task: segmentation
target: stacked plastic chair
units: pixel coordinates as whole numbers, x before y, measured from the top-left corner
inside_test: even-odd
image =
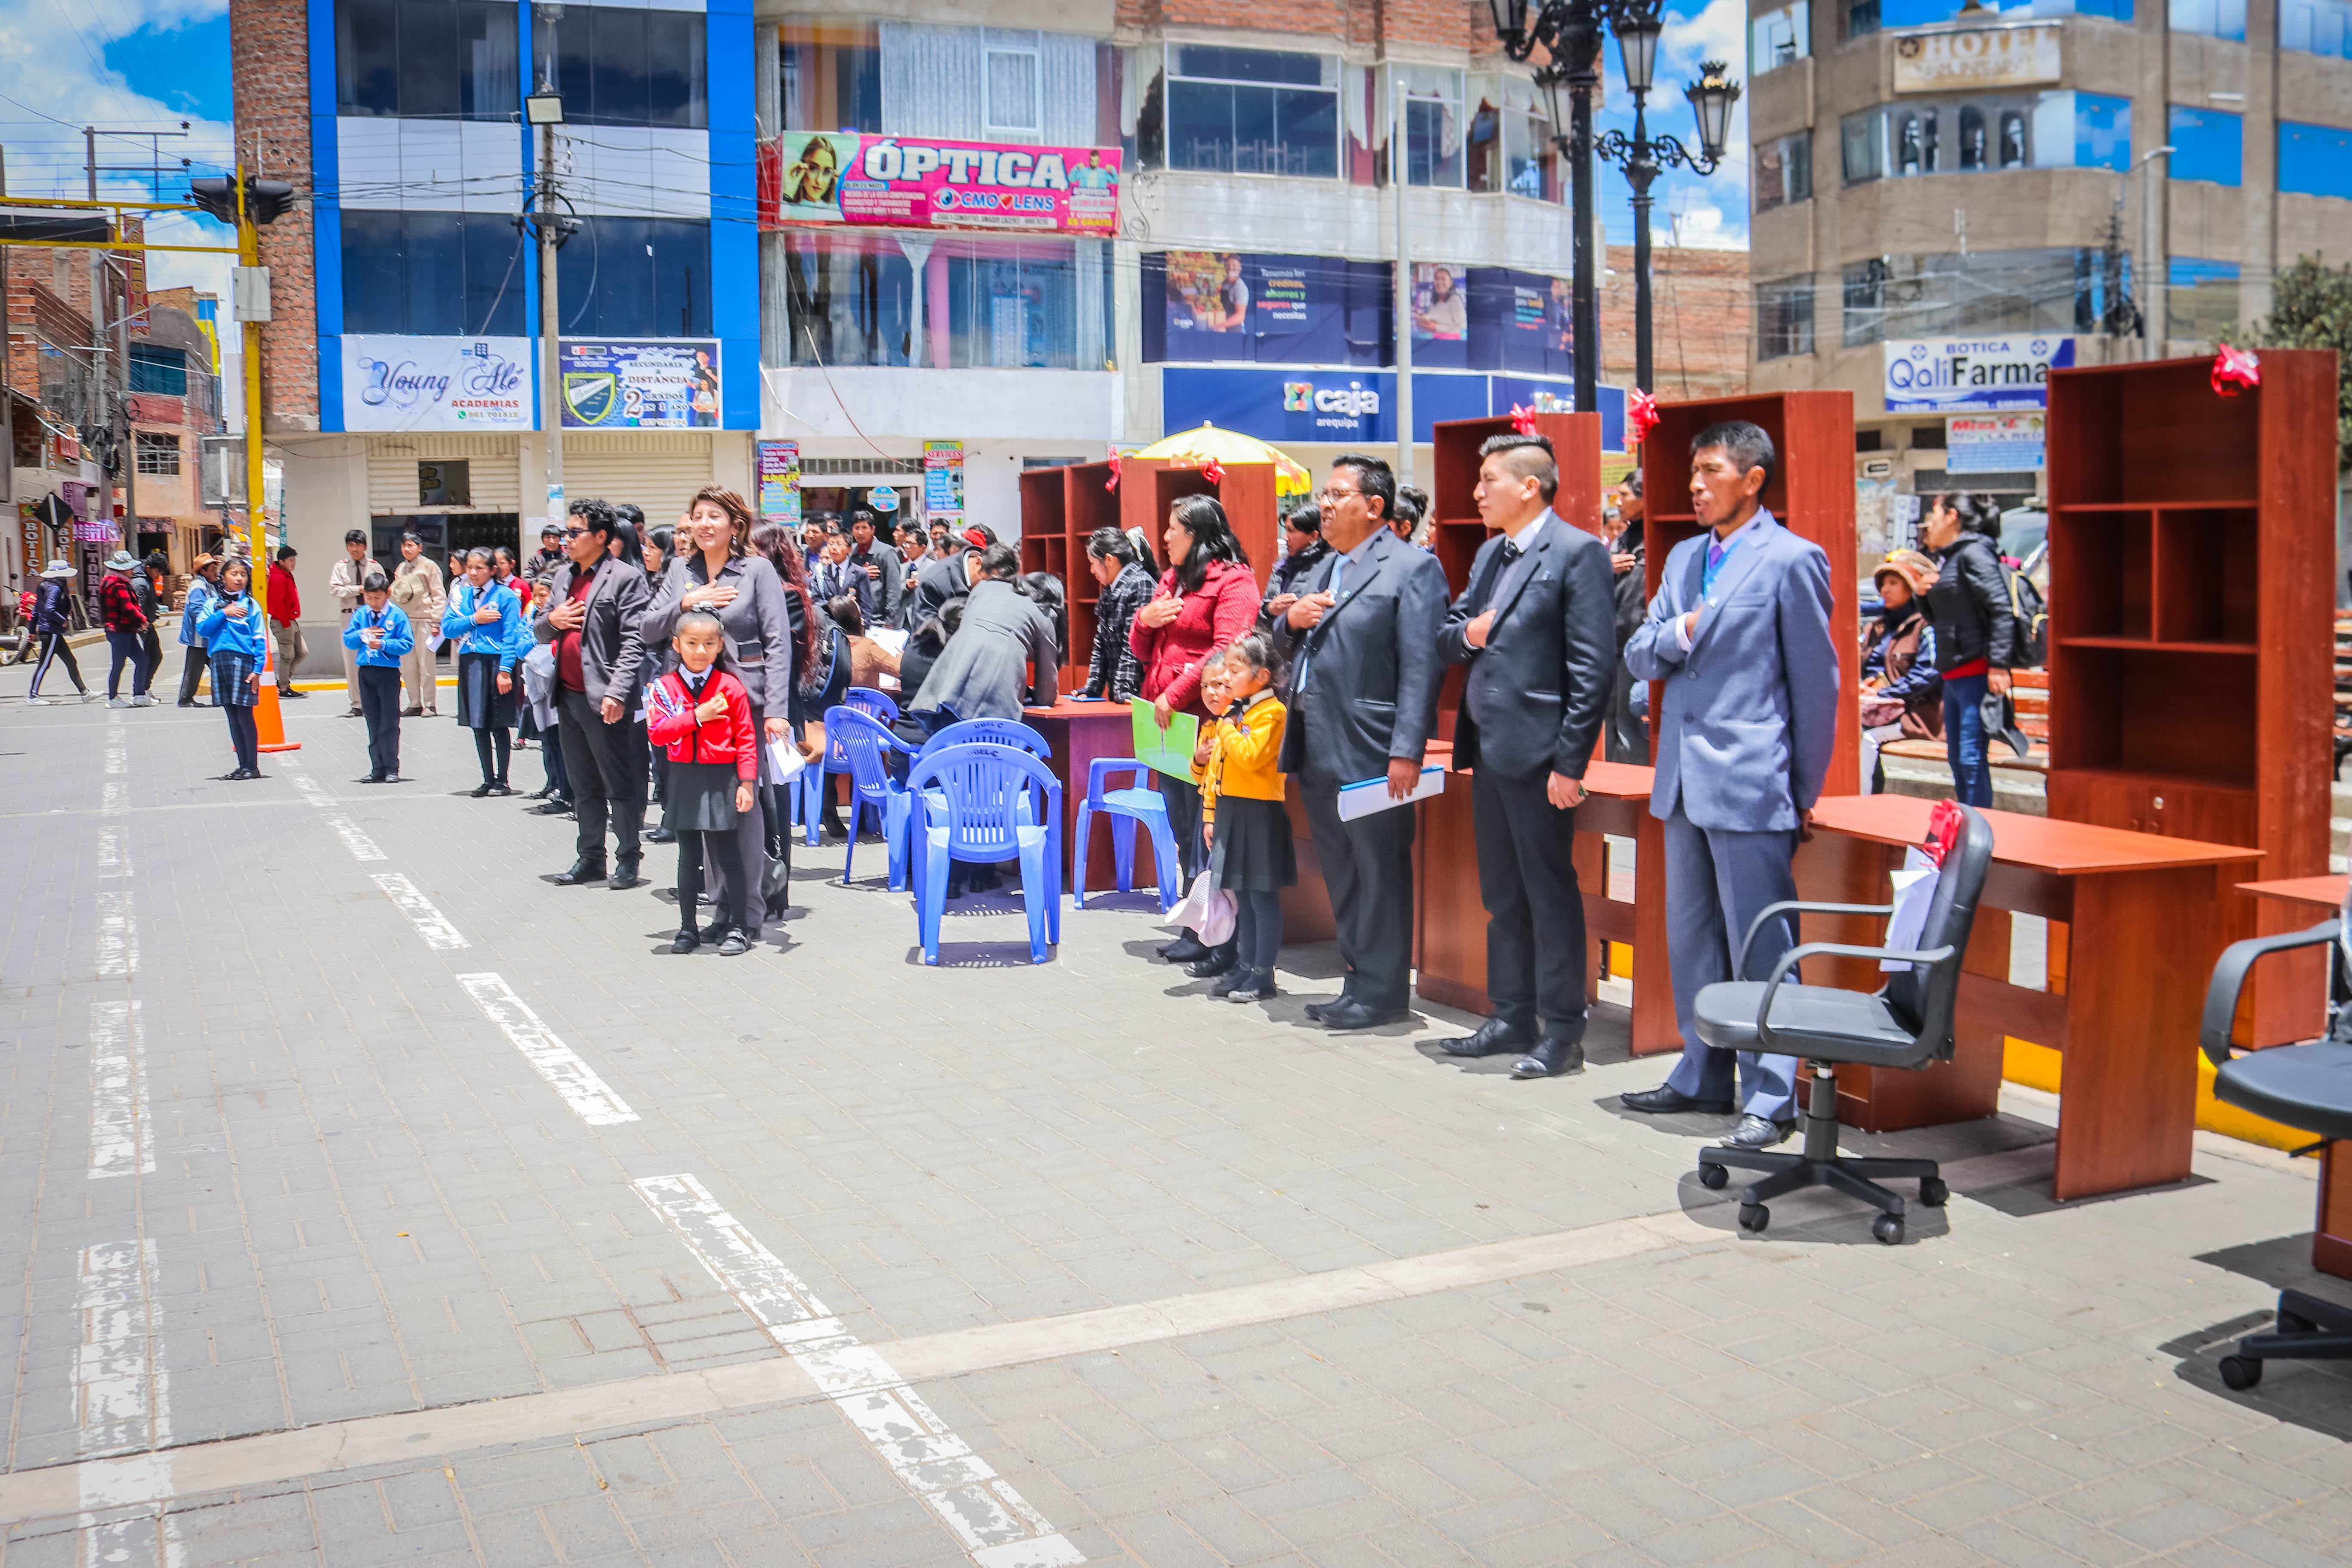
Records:
[[[1014,746],[982,742],[939,748],[913,760],[905,788],[914,808],[913,879],[919,940],[925,963],[937,965],[950,859],[980,863],[1019,862],[1034,963],[1044,963],[1058,936],[1063,844],[1061,785],[1041,760]]]

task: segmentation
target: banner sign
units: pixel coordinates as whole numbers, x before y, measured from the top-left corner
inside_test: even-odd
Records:
[[[348,334],[341,337],[344,428],[352,431],[531,430],[536,428],[530,339],[520,337],[477,338]]]
[[[2045,408],[2048,373],[2074,364],[2075,341],[2068,335],[2021,335],[1886,342],[1885,345],[1885,408],[1887,413],[2034,410]]]
[[[964,443],[956,440],[925,441],[923,447],[924,479],[924,510],[928,519],[961,522],[964,510]]]
[[[800,459],[798,442],[788,440],[762,440],[756,443],[757,489],[756,505],[761,520],[797,530],[801,524]]]
[[[2045,467],[2045,416],[2041,414],[1956,416],[1947,418],[1947,468],[1949,472],[2024,471]]]
[[[560,345],[562,424],[565,428],[717,428],[720,422],[719,345],[717,340],[611,341],[563,340]]]
[[[1894,87],[1899,93],[1962,91],[2059,81],[2062,72],[2062,25],[2050,23],[1907,34],[1895,38]]]
[[[1116,233],[1122,155],[1120,149],[984,143],[846,132],[791,132],[760,145],[758,169],[760,228],[805,223],[932,228],[978,228],[1110,237]]]
[[[1280,369],[1234,366],[1170,367],[1162,370],[1162,427],[1175,431],[1208,423],[1276,444],[1307,442],[1378,447],[1396,441],[1395,373],[1389,371]],[[1412,384],[1416,441],[1430,441],[1435,422],[1507,416],[1515,405],[1549,412],[1574,412],[1573,382],[1508,374],[1415,370]],[[1623,449],[1625,389],[1603,386],[1596,389],[1604,449]]]

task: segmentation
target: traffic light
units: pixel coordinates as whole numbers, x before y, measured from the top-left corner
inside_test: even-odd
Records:
[[[268,226],[291,209],[294,204],[293,187],[286,182],[247,177],[245,194],[247,215],[256,226]],[[190,200],[203,212],[234,227],[237,219],[237,199],[233,179],[225,176],[195,179],[190,182]]]
[[[190,199],[199,209],[225,224],[234,226],[237,220],[236,190],[231,177],[195,178],[190,182]]]

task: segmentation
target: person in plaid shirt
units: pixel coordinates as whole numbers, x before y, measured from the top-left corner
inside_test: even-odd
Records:
[[[151,619],[142,607],[130,574],[140,563],[126,551],[117,551],[106,563],[99,596],[102,620],[112,658],[108,685],[108,705],[115,708],[152,706],[155,700],[147,691],[152,672],[144,639]],[[133,694],[128,700],[119,696],[121,672],[127,661],[133,670]]]
[[[1129,633],[1136,614],[1153,595],[1156,583],[1150,573],[1139,563],[1134,545],[1127,534],[1116,527],[1105,526],[1092,532],[1086,544],[1089,566],[1100,588],[1097,607],[1097,624],[1085,700],[1126,702],[1139,695],[1145,672],[1130,646]]]

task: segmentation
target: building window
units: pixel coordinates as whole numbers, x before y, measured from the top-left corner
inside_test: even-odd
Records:
[[[141,430],[134,432],[136,438],[136,469],[141,475],[178,476],[182,470],[183,442],[177,434]]]
[[[1111,326],[1108,247],[1093,241],[928,237],[915,243],[919,265],[896,237],[883,235],[794,230],[776,237],[783,247],[793,328],[792,363],[802,365],[1108,369]],[[924,289],[919,340],[914,294]]]
[[[1879,257],[1847,265],[1843,270],[1842,286],[1843,308],[1843,340],[1845,347],[1855,347],[1883,341],[1885,335],[1885,291],[1889,270],[1888,258]]]
[[[2169,26],[2173,32],[2197,34],[2231,41],[2244,41],[2246,27],[2246,0],[2168,0]]]
[[[1849,347],[1881,342],[2000,332],[2089,332],[2102,330],[2127,289],[2129,258],[2090,247],[2055,247],[2019,251],[1889,255],[1848,264],[1843,270],[1843,340]]]
[[[511,218],[502,215],[383,211],[347,208],[342,212],[343,310],[345,332],[455,336],[525,335],[525,274],[533,261]],[[576,237],[566,252],[581,244]]]
[[[878,26],[879,131],[889,135],[969,141],[1007,141],[1068,148],[1111,144],[1097,114],[1098,102],[1117,102],[1110,52],[1090,37],[1060,33],[883,21]],[[828,121],[809,128],[837,129]]]
[[[1469,189],[1482,194],[1506,193],[1539,200],[1558,200],[1558,181],[1553,170],[1553,130],[1531,79],[1510,75],[1474,79],[1473,89],[1479,100],[1469,121],[1467,156]]]
[[[1811,184],[1811,138],[1810,131],[1765,141],[1755,146],[1753,184],[1755,211],[1761,212],[1790,203],[1809,200],[1812,194]]]
[[[518,21],[513,5],[492,0],[336,0],[337,112],[341,115],[500,121],[518,113]]]
[[[640,126],[698,130],[708,128],[706,20],[702,13],[605,5],[560,5],[541,0],[533,6],[533,64],[541,83],[562,94],[566,123]],[[404,0],[413,6],[425,0]]]
[[[2049,95],[2053,99],[2070,99],[2074,129],[2074,167],[2100,168],[2126,173],[2132,165],[2131,102],[2126,98],[2078,92]]]
[[[1851,0],[1846,10],[1846,38],[1853,40],[1878,32],[1882,26],[1880,0]]]
[[[1778,9],[1749,19],[1749,76],[1761,75],[1810,55],[1810,0],[1794,0]]]
[[[2236,263],[2173,256],[2168,261],[2167,337],[2213,343],[2235,332],[2239,323],[2240,266]]]
[[[1462,107],[1464,77],[1462,72],[1428,67],[1393,66],[1403,86],[1405,180],[1411,185],[1460,188],[1465,184],[1466,168]]]
[[[184,350],[134,342],[130,349],[128,391],[185,397],[189,386]]]
[[[2352,0],[2282,0],[2280,17],[2281,47],[2331,58],[2352,58]]]
[[[2231,187],[2239,186],[2242,178],[2243,117],[2239,113],[2175,105],[2168,106],[2168,139],[2174,149],[2169,160],[2168,174],[2171,179],[2207,182]]]
[[[2283,192],[2352,200],[2352,129],[2281,121],[2278,127],[2278,188]]]
[[[1843,178],[1848,185],[1883,178],[1886,172],[1886,153],[1885,138],[1885,110],[1874,110],[1844,117],[1841,123],[1841,139]]]
[[[782,125],[784,130],[879,133],[882,130],[881,51],[876,30],[858,22],[790,22],[781,28],[782,70]]]
[[[990,28],[986,33],[983,76],[985,97],[983,128],[990,139],[1032,141],[1040,134],[1040,52],[1038,33]]]
[[[705,337],[711,330],[709,225],[705,221],[602,216],[581,218],[582,229],[559,251],[558,285],[562,333],[567,337]]]
[[[1168,167],[1179,170],[1337,178],[1339,171],[1339,63],[1334,57],[1223,47],[1170,45],[1165,142]]]
[[[1809,276],[1799,277],[1757,285],[1755,312],[1758,333],[1757,358],[1761,361],[1814,353],[1813,306],[1813,279]]]

